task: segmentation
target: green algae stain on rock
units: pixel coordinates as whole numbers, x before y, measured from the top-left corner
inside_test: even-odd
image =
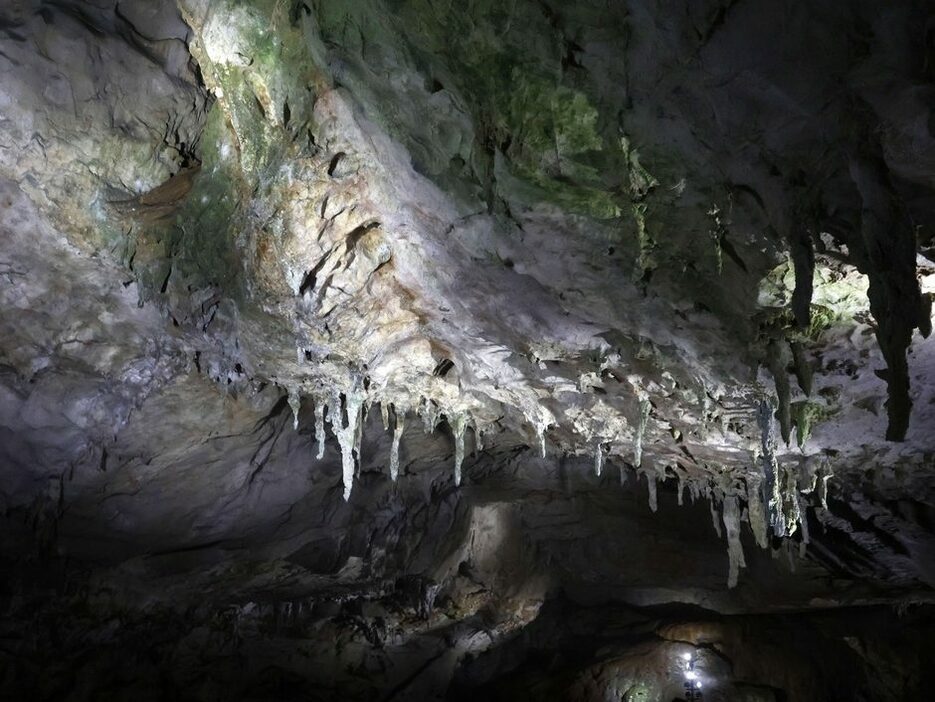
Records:
[[[400,0],[391,3],[392,16],[378,11],[378,3],[362,0],[350,3],[314,3],[325,43],[340,44],[342,63],[356,66],[350,74],[358,93],[361,82],[367,84],[368,90],[380,95],[380,76],[399,85],[399,94],[411,94],[414,83],[436,84],[428,91],[445,91],[459,108],[470,115],[468,125],[458,124],[460,144],[473,140],[472,146],[456,145],[459,162],[469,164],[490,206],[496,197],[528,204],[550,204],[574,213],[604,219],[620,217],[626,200],[618,189],[620,166],[626,160],[613,129],[584,89],[567,81],[562,70],[563,43],[539,7],[518,3],[506,4],[489,0],[471,3],[441,3],[430,0]],[[401,140],[430,175],[441,180],[446,166],[423,145],[434,143],[435,116],[413,123],[407,105],[394,103],[400,99],[391,95],[372,107],[373,117]],[[516,60],[531,51],[536,60]],[[493,171],[509,175],[501,180]]]
[[[131,201],[123,209],[133,223],[126,245],[125,264],[134,271],[141,288],[141,301],[151,300],[166,292],[170,276],[180,275],[195,288],[209,285],[222,287],[236,298],[239,294],[239,274],[241,270],[237,246],[238,232],[244,221],[241,212],[241,181],[229,129],[219,108],[215,105],[209,113],[200,142],[201,167],[180,172],[155,189]]]
[[[511,80],[511,89],[505,112],[497,116],[502,130],[510,138],[507,154],[511,161],[513,174],[535,186],[529,193],[544,201],[553,203],[572,212],[604,219],[619,217],[621,212],[619,196],[606,190],[599,170],[591,156],[606,147],[597,129],[599,114],[584,94],[561,85],[552,85],[545,79],[513,69]]]
[[[792,420],[796,428],[797,442],[799,448],[804,449],[815,425],[828,419],[836,413],[837,409],[812,401],[804,400],[791,403],[791,410]]]
[[[309,127],[315,96],[323,83],[322,74],[315,66],[302,25],[290,13],[291,4],[280,0],[261,0],[252,3],[224,2],[199,5],[192,0],[181,5],[189,24],[199,28],[191,48],[202,69],[206,87],[216,97],[199,140],[197,154],[201,162],[200,172],[192,177],[190,191],[174,204],[170,215],[139,223],[128,246],[127,259],[133,264],[146,300],[166,291],[169,275],[180,275],[193,286],[218,286],[237,301],[244,299],[244,254],[250,250],[251,232],[257,222],[247,206],[259,196],[274,196],[281,164],[301,150],[306,142],[294,136]]]
[[[221,286],[232,293],[239,291],[238,277],[241,271],[237,245],[238,231],[243,222],[241,210],[242,197],[238,171],[235,167],[232,138],[220,110],[216,104],[210,113],[202,139],[202,170],[175,221],[175,230],[177,234],[176,256],[180,266],[210,283]]]
[[[525,160],[542,168],[557,168],[560,174],[564,160],[594,150],[600,150],[603,146],[601,138],[596,132],[598,114],[583,94],[560,85],[551,85],[547,80],[524,73],[518,68],[511,72],[511,89],[505,115],[505,125],[517,143],[515,152]]]
[[[216,98],[233,132],[244,175],[249,180],[256,181],[277,168],[290,143],[294,126],[305,123],[310,117],[314,96],[324,83],[323,72],[315,66],[308,39],[300,23],[295,23],[290,15],[291,4],[280,0],[261,0],[253,3],[228,2],[212,3],[204,20],[199,39],[192,44],[192,52],[201,65],[206,85]]]
[[[795,328],[791,310],[791,300],[794,287],[794,273],[791,261],[786,260],[775,267],[761,280],[758,293],[758,304],[765,313],[769,313],[794,336],[803,340],[818,342],[826,332],[838,326],[853,324],[863,314],[868,312],[867,294],[868,284],[867,277],[849,266],[834,262],[816,265],[813,276],[813,292],[810,307],[810,322],[808,327],[803,329]]]

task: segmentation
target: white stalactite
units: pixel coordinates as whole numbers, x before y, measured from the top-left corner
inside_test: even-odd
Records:
[[[536,432],[540,449],[540,453],[542,458],[546,457],[545,431],[549,424],[542,422],[536,422]]]
[[[757,544],[762,548],[768,548],[768,529],[766,513],[761,494],[761,478],[757,476],[747,476],[746,480],[748,511],[748,519]]]
[[[433,433],[439,421],[440,417],[439,407],[431,400],[427,398],[423,398],[423,403],[421,411],[424,431],[427,435]]]
[[[723,503],[723,518],[728,544],[729,568],[728,587],[732,588],[737,585],[740,568],[746,568],[744,555],[740,538],[740,510],[737,496],[726,496]]]
[[[799,545],[799,555],[802,559],[806,556],[807,547],[810,542],[810,535],[808,527],[807,516],[806,512],[807,504],[803,504],[802,498],[797,493],[796,498],[797,505],[799,512],[799,516],[802,535],[802,539]]]
[[[293,414],[293,424],[294,430],[298,430],[299,414],[301,403],[301,398],[296,388],[289,388],[288,393],[287,400]]]
[[[337,436],[342,455],[342,476],[344,487],[344,500],[348,501],[352,490],[356,464],[355,453],[359,459],[358,429],[364,397],[361,393],[347,392],[345,400],[345,405],[347,420],[347,424],[342,427],[341,406],[340,399],[336,398],[332,403],[335,410],[329,414],[333,430]]]
[[[781,537],[786,535],[784,520],[782,516],[782,501],[778,461],[775,454],[775,450],[773,406],[768,401],[762,401],[759,406],[758,413],[758,422],[761,432],[761,461],[768,494],[766,509],[768,516],[768,522],[771,526],[775,535]]]
[[[360,463],[359,459],[361,454],[361,447],[363,435],[363,431],[365,424],[368,411],[368,403],[365,401],[360,409],[359,417],[356,426],[356,430],[354,434],[353,450],[357,458],[355,474],[355,478],[360,476]]]
[[[719,539],[722,537],[722,532],[720,518],[715,503],[714,495],[709,493],[708,495],[710,512],[711,514],[713,526]]]
[[[828,488],[828,480],[832,477],[830,473],[820,475],[818,482],[818,495],[820,503],[823,509],[827,510],[828,508],[827,500]]]
[[[395,426],[393,434],[390,459],[390,474],[391,478],[394,482],[397,480],[399,471],[399,450],[401,437],[405,428],[405,410],[396,407],[395,416]]]
[[[315,432],[317,443],[317,459],[321,460],[324,456],[325,444],[325,418],[326,402],[323,397],[315,400]]]
[[[455,452],[454,481],[456,486],[459,486],[461,482],[461,468],[464,457],[464,439],[466,424],[466,419],[464,414],[457,414],[450,422],[455,441]]]
[[[650,411],[651,406],[648,399],[641,399],[639,405],[639,419],[637,427],[634,451],[634,466],[638,468],[641,466],[643,449],[643,441]]]
[[[594,458],[594,469],[596,476],[600,477],[602,470],[604,457],[603,454],[603,448],[601,443],[597,444],[596,452]]]
[[[700,498],[701,494],[699,487],[696,480],[689,480],[689,492],[693,504]]]
[[[780,494],[780,500],[781,510],[780,517],[783,524],[784,536],[792,536],[797,530],[802,518],[799,507],[797,470],[792,468],[784,468],[784,489]]]
[[[646,474],[648,493],[648,500],[649,506],[652,512],[655,513],[658,507],[656,475],[648,472]]]

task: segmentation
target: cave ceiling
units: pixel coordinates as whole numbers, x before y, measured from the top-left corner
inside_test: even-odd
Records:
[[[82,592],[99,606],[143,610],[195,601],[213,612],[234,606],[245,621],[285,602],[374,602],[415,589],[414,618],[396,636],[420,642],[432,618],[446,617],[460,653],[480,654],[524,628],[550,641],[571,640],[532,622],[556,591],[580,606],[693,605],[721,615],[768,616],[778,610],[932,603],[935,573],[935,342],[930,337],[935,276],[935,16],[926,2],[855,2],[451,0],[11,0],[0,6],[0,462],[4,560],[18,596],[36,585],[31,570],[78,569]],[[466,621],[495,610],[483,643]],[[485,680],[481,664],[448,676]]]

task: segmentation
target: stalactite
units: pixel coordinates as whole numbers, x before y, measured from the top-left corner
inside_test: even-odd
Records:
[[[823,509],[827,510],[828,508],[827,500],[828,490],[828,482],[831,477],[831,473],[827,473],[820,476],[818,480],[818,495],[820,503]]]
[[[782,505],[783,535],[790,536],[794,534],[802,520],[799,504],[797,470],[790,468],[784,468],[784,485],[781,494]]]
[[[338,439],[342,455],[342,476],[344,487],[344,498],[346,502],[349,498],[352,490],[356,464],[355,453],[359,459],[358,431],[364,398],[360,392],[350,391],[345,395],[344,407],[348,423],[342,427],[341,401],[339,397],[333,398],[332,403],[333,412],[329,412],[329,416],[333,430]]]
[[[651,405],[648,399],[641,399],[639,403],[639,418],[636,433],[634,452],[634,466],[638,468],[642,465],[643,441],[650,411]]]
[[[768,531],[767,520],[762,498],[761,484],[762,480],[759,476],[747,476],[746,480],[748,513],[749,523],[757,544],[762,548],[768,548]]]
[[[466,416],[462,413],[458,413],[453,418],[449,418],[449,422],[453,431],[455,443],[454,478],[455,485],[459,486],[461,482],[461,469],[464,457],[464,438],[466,426]]]
[[[787,368],[789,364],[785,345],[781,345],[777,340],[771,339],[767,345],[766,354],[767,366],[774,380],[778,406],[776,413],[779,421],[781,435],[784,442],[788,445],[791,434],[791,390]]]
[[[654,514],[657,510],[658,506],[657,495],[657,477],[654,471],[652,474],[646,472],[647,485],[648,491],[648,502],[650,509]]]
[[[479,426],[475,426],[474,431],[475,438],[474,447],[474,452],[475,456],[478,452],[483,450],[483,437],[486,430],[484,427]]]
[[[709,505],[712,521],[712,523],[718,537],[721,538],[722,534],[720,515],[715,504],[715,498],[713,494],[709,492],[707,496],[709,501]]]
[[[733,589],[737,584],[740,568],[746,567],[744,555],[740,538],[740,512],[738,500],[736,496],[731,495],[724,498],[723,505],[723,518],[728,544],[729,568],[728,587]]]
[[[324,455],[325,443],[325,413],[327,406],[326,401],[322,398],[316,398],[315,405],[315,432],[317,443],[317,459],[322,459]]]
[[[773,413],[771,404],[766,400],[761,400],[758,407],[757,418],[761,434],[761,447],[760,460],[763,470],[764,480],[761,487],[766,500],[768,521],[777,536],[785,536],[782,525],[781,510],[782,501],[779,489],[778,463],[775,454],[775,445],[773,431]]]
[[[701,492],[699,486],[695,480],[689,480],[689,492],[693,505],[701,496]]]
[[[859,270],[869,278],[868,298],[871,313],[876,321],[876,337],[887,368],[882,376],[886,383],[888,398],[885,404],[888,420],[886,439],[890,441],[903,441],[907,433],[912,405],[907,354],[916,327],[927,337],[931,330],[931,318],[922,297],[916,270],[916,228],[910,213],[892,180],[881,153],[875,153],[874,137],[869,137],[866,149],[851,151],[848,170],[862,200],[860,231],[848,239],[849,257]]]
[[[810,310],[813,291],[813,280],[815,265],[815,257],[811,240],[803,223],[798,223],[793,231],[788,232],[791,256],[794,272],[794,288],[791,299],[791,307],[797,327],[803,330],[808,328],[810,324]]]
[[[540,448],[540,453],[542,458],[546,457],[545,431],[549,424],[542,422],[536,422],[536,432],[538,441]]]
[[[602,470],[604,457],[603,454],[603,447],[600,441],[597,445],[595,454],[594,459],[594,471],[596,476],[600,477]]]
[[[355,472],[355,476],[359,476],[361,467],[359,459],[361,455],[361,448],[363,436],[363,431],[365,424],[369,406],[368,400],[364,400],[362,404],[354,435],[353,445],[353,449],[357,459]]]
[[[786,521],[783,508],[783,501],[781,478],[778,473],[772,483],[768,503],[768,511],[770,519],[770,525],[774,534],[778,537],[784,537],[788,535],[786,528]]]
[[[390,472],[391,478],[394,482],[397,480],[399,469],[399,456],[400,440],[405,428],[405,410],[395,407],[395,425],[392,440],[390,460]]]
[[[432,400],[428,398],[423,398],[423,403],[421,409],[421,414],[423,421],[423,428],[425,433],[429,434],[433,433],[440,419],[441,414],[438,405]]]
[[[802,342],[794,341],[790,343],[790,348],[792,352],[794,372],[799,386],[803,393],[807,396],[811,396],[813,381],[813,371],[805,349]]]
[[[288,391],[287,400],[293,414],[293,427],[297,432],[299,421],[299,415],[301,402],[301,398],[297,389],[295,388],[289,388]]]
[[[802,539],[799,546],[799,556],[804,558],[806,554],[808,544],[810,543],[810,536],[807,519],[806,510],[806,506],[804,505],[800,495],[795,494],[797,509],[799,516],[799,522],[802,534]]]

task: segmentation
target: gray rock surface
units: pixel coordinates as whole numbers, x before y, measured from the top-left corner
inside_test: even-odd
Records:
[[[935,280],[935,15],[927,3],[702,1],[406,0],[11,0],[0,8],[0,565],[0,688],[13,699],[667,699],[683,694],[679,655],[695,650],[712,700],[924,699],[925,654],[935,649],[935,344],[929,336]]]

